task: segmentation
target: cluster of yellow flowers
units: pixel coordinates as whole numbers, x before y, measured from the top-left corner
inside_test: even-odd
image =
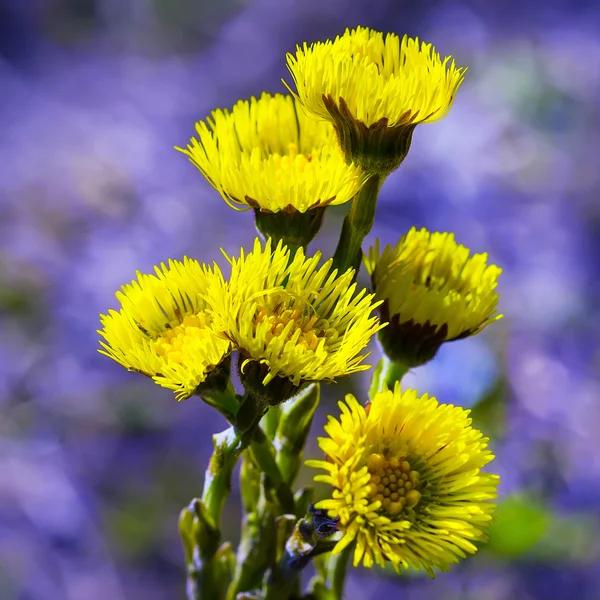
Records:
[[[448,57],[443,59],[429,43],[359,27],[327,42],[301,46],[286,58],[295,88],[290,95],[268,94],[237,103],[231,110],[215,110],[207,120],[196,123],[197,136],[182,151],[233,209],[254,208],[257,229],[267,241],[256,240],[251,252],[228,258],[230,274],[188,258],[157,267],[154,275],[137,273],[137,279],[117,293],[121,308],[101,317],[102,354],[176,392],[177,399],[210,394],[215,376],[229,378],[230,355],[237,351],[240,376],[248,396],[265,397],[271,407],[290,398],[310,382],[328,382],[367,368],[363,351],[376,332],[386,358],[400,373],[432,360],[442,343],[473,335],[498,318],[496,284],[501,269],[456,243],[452,234],[413,229],[380,253],[378,242],[362,258],[372,284],[372,293],[357,288],[355,265],[343,258],[359,250],[373,219],[378,186],[407,156],[415,126],[441,120],[449,111],[466,71]],[[430,574],[475,551],[493,515],[498,478],[481,470],[493,457],[482,434],[472,427],[467,411],[410,390],[401,391],[398,378],[381,384],[366,404],[349,395],[340,405],[341,419],[330,418],[319,444],[326,457],[306,464],[326,471],[314,479],[331,485],[331,497],[315,505],[337,521],[341,535],[333,550],[334,555],[354,543],[354,564],[423,568]],[[319,266],[321,253],[306,257],[305,248],[319,231],[326,206],[353,202],[344,224],[335,258]]]
[[[153,378],[157,384],[175,391],[178,399],[188,398],[235,349],[239,354],[240,370],[243,375],[247,363],[255,362],[265,369],[260,384],[266,385],[275,378],[287,378],[296,386],[306,382],[328,380],[369,368],[361,364],[366,356],[360,354],[380,326],[377,317],[370,315],[377,304],[365,290],[356,293],[352,269],[338,277],[336,271],[330,274],[331,260],[319,267],[320,252],[307,259],[300,248],[293,257],[281,243],[273,250],[269,239],[264,246],[256,239],[253,251],[246,256],[242,250],[239,259],[229,258],[232,273],[227,281],[218,266],[210,267],[188,258],[157,267],[155,275],[137,273],[137,279],[117,293],[122,309],[101,316],[103,353],[129,369]]]

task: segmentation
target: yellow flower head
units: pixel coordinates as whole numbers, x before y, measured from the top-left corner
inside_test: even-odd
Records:
[[[252,252],[247,255],[242,251],[240,259],[228,258],[232,269],[229,287],[229,306],[223,312],[227,320],[223,327],[240,352],[241,374],[257,369],[254,375],[264,387],[275,378],[285,378],[295,386],[307,381],[333,380],[337,377],[370,368],[360,363],[368,356],[359,354],[380,327],[377,317],[371,315],[374,308],[373,297],[362,290],[357,294],[352,269],[337,277],[337,271],[330,273],[331,259],[319,268],[320,252],[308,259],[300,248],[292,259],[289,249],[280,243],[273,251],[269,240],[263,248],[257,238]]]
[[[186,149],[179,148],[221,194],[227,203],[234,208],[252,207],[267,212],[304,212],[319,207],[347,202],[358,192],[364,180],[360,170],[356,165],[347,165],[337,143],[334,131],[330,124],[309,118],[301,111],[297,111],[295,101],[292,97],[279,94],[272,96],[264,92],[261,97],[239,102],[230,110],[214,110],[210,119],[196,123],[198,139],[192,138]]]
[[[353,565],[384,566],[388,560],[397,571],[408,568],[423,569],[433,577],[433,568],[447,570],[449,566],[477,550],[474,542],[486,540],[486,531],[496,506],[488,501],[495,498],[499,477],[480,470],[495,457],[487,448],[488,439],[470,425],[469,411],[450,405],[439,404],[437,400],[426,395],[419,398],[414,390],[401,391],[398,383],[394,389],[378,393],[366,409],[351,395],[346,396],[346,403],[339,403],[342,413],[339,421],[331,416],[325,428],[328,437],[319,438],[319,446],[326,455],[326,460],[309,460],[306,465],[327,471],[314,479],[334,486],[331,498],[318,502],[316,508],[328,510],[330,517],[338,517],[343,536],[333,550],[334,555],[356,540]]]
[[[390,171],[398,166],[408,151],[413,129],[417,124],[438,121],[448,114],[458,89],[464,78],[465,68],[457,68],[451,57],[441,58],[432,45],[406,36],[401,39],[395,34],[385,34],[363,27],[357,27],[332,40],[297,47],[295,55],[287,54],[287,64],[297,89],[297,97],[310,114],[333,122],[336,126],[341,145],[347,155],[372,170]]]
[[[322,118],[331,120],[331,115],[322,96],[331,96],[336,103],[343,99],[353,117],[368,127],[385,118],[389,127],[409,122],[414,124],[438,121],[448,113],[458,89],[464,78],[465,68],[457,68],[450,57],[441,58],[432,45],[404,35],[402,39],[393,33],[385,34],[363,27],[357,27],[332,40],[297,47],[296,56],[287,54],[287,64],[297,88],[298,96],[308,111]]]
[[[380,309],[383,321],[390,321],[390,326],[381,332],[380,339],[388,356],[399,362],[406,362],[408,366],[416,366],[432,358],[441,343],[473,335],[503,315],[495,315],[499,296],[495,291],[501,268],[487,264],[487,253],[470,255],[468,248],[456,243],[452,233],[429,232],[425,229],[417,230],[413,227],[394,247],[387,246],[380,255],[378,241],[364,260],[378,300],[383,301]]]
[[[223,303],[219,296],[224,288],[221,274],[186,257],[183,262],[172,260],[155,268],[155,275],[137,273],[137,279],[126,285],[116,295],[121,305],[120,311],[110,310],[107,315],[100,316],[103,329],[98,332],[104,339],[101,352],[130,370],[139,372],[153,379],[157,384],[174,391],[179,400],[189,397],[208,376],[228,355],[232,344],[212,326],[214,321],[212,310],[213,302],[217,304]]]

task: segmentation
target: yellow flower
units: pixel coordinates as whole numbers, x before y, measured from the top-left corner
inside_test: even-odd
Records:
[[[383,566],[389,561],[397,571],[408,568],[423,569],[433,577],[433,568],[447,570],[449,566],[477,550],[474,542],[487,540],[486,531],[496,506],[488,501],[495,498],[499,477],[480,470],[495,457],[487,448],[488,439],[472,426],[467,411],[455,406],[442,404],[425,394],[419,398],[414,390],[401,391],[397,383],[395,389],[380,391],[365,409],[352,395],[346,396],[346,403],[339,403],[342,413],[339,421],[331,416],[325,428],[328,437],[319,438],[319,446],[326,455],[326,460],[309,460],[306,465],[326,470],[326,474],[318,475],[314,479],[334,486],[331,498],[318,502],[315,508],[327,510],[330,517],[338,517],[343,535],[333,550],[335,555],[355,540],[354,565]]]
[[[416,124],[438,121],[448,114],[458,88],[463,81],[465,69],[456,67],[450,56],[442,59],[432,45],[404,35],[402,39],[392,33],[386,35],[364,27],[357,27],[332,40],[297,47],[296,56],[288,53],[287,64],[297,88],[297,94],[304,106],[312,113],[322,118],[331,120],[331,115],[322,95],[331,96],[336,103],[342,98],[354,117],[368,127],[385,118],[389,127],[408,122]]]
[[[239,102],[230,110],[214,110],[210,119],[196,123],[198,139],[192,138],[186,149],[176,148],[188,156],[190,160],[233,208],[252,207],[264,212],[304,213],[312,209],[345,203],[358,192],[364,180],[360,169],[355,165],[347,165],[344,157],[338,147],[334,131],[330,124],[309,118],[301,111],[297,111],[295,101],[292,97],[279,94],[272,96],[264,92],[261,97]]]
[[[137,279],[126,285],[116,295],[121,305],[120,311],[110,310],[107,315],[100,316],[103,329],[97,332],[103,337],[101,353],[111,358],[129,370],[136,371],[152,378],[157,384],[174,391],[179,400],[189,397],[209,375],[228,355],[231,349],[231,342],[213,327],[212,306],[222,304],[220,296],[224,288],[221,274],[186,257],[183,262],[172,260],[155,268],[155,275],[137,273]]]
[[[287,64],[297,89],[297,98],[311,115],[331,121],[335,124],[341,145],[348,157],[372,171],[389,172],[399,165],[408,151],[413,130],[417,124],[438,121],[448,114],[458,89],[464,78],[465,68],[457,68],[451,57],[441,58],[432,45],[406,36],[401,39],[395,34],[385,34],[363,27],[357,27],[332,40],[297,47],[295,55],[287,54]]]
[[[255,389],[269,384],[275,379],[285,379],[295,387],[309,381],[330,380],[369,368],[361,363],[368,356],[359,354],[367,345],[371,337],[380,327],[377,317],[370,315],[375,307],[372,295],[367,295],[364,289],[357,293],[352,269],[339,276],[335,271],[330,274],[331,260],[319,268],[320,252],[308,259],[301,248],[292,259],[289,249],[280,243],[274,251],[269,240],[263,248],[257,238],[252,252],[247,255],[242,251],[239,259],[229,258],[232,270],[229,285],[229,306],[223,310],[226,321],[222,326],[240,352],[240,370],[246,385]]]
[[[495,290],[501,270],[497,265],[487,265],[487,253],[470,255],[468,248],[456,243],[452,233],[429,232],[424,228],[418,231],[414,227],[393,247],[387,246],[380,255],[378,241],[364,260],[378,300],[383,301],[380,309],[382,320],[390,322],[390,326],[380,332],[380,340],[386,353],[394,361],[404,363],[409,367],[422,364],[433,357],[442,343],[476,334],[489,324],[503,316],[495,314],[499,297]]]

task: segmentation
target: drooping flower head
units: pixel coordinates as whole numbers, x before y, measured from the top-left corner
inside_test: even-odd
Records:
[[[387,355],[394,361],[405,364],[408,368],[422,364],[433,357],[443,342],[464,338],[477,333],[490,323],[501,318],[496,312],[499,297],[495,290],[502,269],[495,265],[488,265],[486,253],[470,255],[468,248],[456,243],[452,233],[429,232],[425,229],[417,230],[413,227],[394,247],[388,245],[380,254],[378,241],[369,251],[364,261],[377,297],[382,302],[380,309],[382,320],[391,324],[381,331],[379,339]]]
[[[363,27],[357,27],[332,40],[297,47],[295,55],[287,54],[287,64],[297,89],[296,95],[309,114],[335,123],[341,146],[349,158],[356,161],[369,171],[389,172],[399,166],[409,149],[412,133],[416,125],[441,120],[449,111],[458,89],[464,78],[465,68],[457,68],[451,57],[441,58],[432,45],[406,36],[401,39],[395,34],[385,34]]]
[[[342,413],[339,421],[331,416],[325,428],[328,437],[319,438],[319,446],[326,455],[326,460],[309,460],[307,465],[325,470],[325,474],[315,476],[315,480],[329,484],[333,487],[331,498],[318,502],[316,508],[328,510],[331,517],[339,517],[339,527],[343,534],[333,551],[335,555],[355,540],[354,565],[383,566],[389,561],[397,571],[408,568],[423,569],[432,576],[434,567],[443,570],[478,549],[473,542],[486,541],[486,530],[496,507],[489,501],[496,497],[498,477],[480,470],[495,457],[487,448],[488,439],[472,426],[466,410],[452,405],[439,404],[436,399],[425,395],[418,397],[414,390],[401,391],[397,383],[395,389],[379,392],[365,409],[351,394],[339,403]]]
[[[309,381],[332,380],[370,367],[361,363],[368,356],[361,353],[374,333],[380,328],[378,318],[371,314],[376,305],[364,289],[357,293],[352,270],[338,276],[337,272],[330,273],[331,259],[319,268],[320,252],[307,259],[300,248],[291,259],[289,249],[280,243],[274,250],[269,240],[264,247],[257,238],[252,252],[247,255],[242,252],[239,258],[228,258],[231,264],[231,275],[229,285],[229,307],[223,311],[227,320],[223,327],[239,350],[241,374],[246,384],[255,388],[268,385],[274,380],[285,381],[293,387]]]
[[[231,342],[213,327],[212,303],[223,304],[220,295],[224,287],[221,274],[186,257],[183,262],[172,260],[155,268],[155,275],[137,273],[137,279],[124,286],[115,294],[121,305],[120,311],[109,310],[108,315],[100,315],[102,329],[97,332],[103,337],[101,353],[111,358],[129,370],[136,371],[153,379],[157,384],[174,391],[179,400],[189,397],[230,354]]]
[[[264,92],[259,99],[240,101],[230,110],[214,110],[210,118],[196,124],[197,139],[193,137],[185,149],[180,149],[233,208],[255,208],[257,219],[268,220],[267,227],[275,220],[289,224],[291,219],[305,221],[315,218],[315,210],[321,217],[325,206],[346,203],[360,190],[364,177],[358,166],[347,163],[338,145],[333,127],[328,123],[307,117],[303,111],[298,111],[293,97],[279,94],[272,96]]]

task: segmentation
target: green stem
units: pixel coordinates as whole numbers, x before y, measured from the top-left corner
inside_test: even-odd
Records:
[[[237,558],[234,576],[227,591],[226,600],[235,600],[240,592],[246,592],[257,589],[262,585],[264,573],[275,560],[276,542],[276,509],[270,498],[270,494],[261,486],[259,500],[253,512],[245,514],[243,518],[241,537],[237,552]]]
[[[246,402],[242,404],[242,409],[246,406],[245,412],[247,419],[242,427],[233,427],[213,436],[213,453],[206,471],[200,505],[206,516],[204,525],[201,526],[205,536],[209,538],[210,544],[204,544],[204,548],[192,548],[193,559],[188,566],[188,600],[201,600],[208,598],[218,600],[224,597],[225,591],[222,587],[222,579],[218,575],[222,570],[215,557],[220,539],[220,521],[225,502],[231,490],[232,473],[241,454],[250,443],[255,433],[262,414],[257,408],[253,398],[245,398]],[[242,411],[237,410],[236,421]]]
[[[239,475],[240,489],[244,511],[245,514],[250,514],[256,511],[260,495],[261,481],[261,473],[252,459],[248,450],[242,454],[241,461],[241,466]]]
[[[201,500],[195,499],[180,513],[179,527],[186,555],[188,599],[193,600],[209,597],[219,600],[223,598],[226,588],[231,577],[231,547],[225,543],[220,547],[220,533]]]
[[[378,194],[385,177],[378,174],[372,174],[360,191],[354,198],[350,209],[344,219],[339,241],[333,259],[333,269],[337,269],[339,274],[343,273],[350,268],[354,268],[357,275],[362,259],[362,242],[372,228],[374,221]]]
[[[238,562],[233,580],[227,593],[227,600],[234,600],[240,591],[246,591],[257,586],[268,565],[272,563],[276,547],[275,533],[276,525],[276,516],[282,512],[294,514],[295,508],[294,496],[285,481],[277,465],[275,458],[275,450],[271,442],[260,428],[256,427],[252,431],[252,440],[244,459],[251,458],[251,463],[242,466],[241,477],[241,486],[253,484],[259,480],[261,472],[265,476],[258,490],[258,499],[250,488],[243,491],[246,511],[238,555]]]
[[[226,418],[229,423],[233,424],[239,407],[239,403],[232,382],[228,381],[226,389],[222,391],[214,389],[201,395],[205,402],[217,410]]]
[[[229,576],[225,577],[222,560],[217,556],[221,537],[220,530],[220,521],[224,503],[231,490],[231,476],[236,463],[247,442],[248,437],[238,433],[234,428],[230,428],[213,436],[214,449],[205,476],[202,497],[193,501],[188,508],[183,510],[180,519],[180,530],[186,551],[187,573],[187,595],[189,600],[202,600],[206,598],[223,600]]]
[[[385,355],[377,365],[374,371],[369,390],[369,397],[372,400],[376,394],[382,391],[385,385],[388,389],[393,390],[396,383],[401,381],[403,376],[409,371],[408,367],[401,363],[392,361]]]
[[[215,524],[218,526],[225,501],[231,490],[231,476],[236,463],[247,442],[244,441],[243,436],[236,432],[234,428],[230,428],[213,436],[214,450],[205,474],[205,478],[202,496],[202,500]]]
[[[294,514],[295,510],[295,504],[293,494],[284,479],[277,465],[275,458],[275,452],[273,446],[263,433],[262,439],[253,441],[250,447],[250,451],[253,458],[259,469],[265,473],[269,479],[270,486],[274,489],[282,509],[286,513]],[[261,435],[255,436],[261,438]]]
[[[264,434],[257,428],[262,416],[261,411],[257,409],[257,404],[253,398],[247,396],[242,403],[236,418],[238,422],[242,412],[246,414],[247,419],[242,427],[231,427],[224,431],[213,436],[213,445],[214,449],[205,476],[202,498],[201,499],[207,509],[208,513],[218,528],[224,503],[231,490],[231,478],[233,470],[242,452],[251,442],[256,433],[264,440]]]
[[[328,569],[329,573],[326,588],[332,591],[332,600],[342,600],[348,565],[350,557],[354,550],[354,544],[351,544],[338,554],[330,556],[329,560]]]
[[[393,390],[396,382],[400,382],[409,369],[406,365],[396,362],[391,361],[388,357],[384,357],[384,364],[381,383],[387,385],[388,389]]]
[[[276,460],[279,470],[288,486],[292,487],[303,463],[303,453],[314,415],[320,400],[320,383],[312,383],[294,397],[279,407],[281,414],[276,435],[274,439],[274,445],[277,449]],[[305,515],[303,511],[299,516]]]
[[[267,411],[262,420],[261,425],[266,435],[269,440],[273,440],[277,431],[281,414],[281,406],[273,406]]]

